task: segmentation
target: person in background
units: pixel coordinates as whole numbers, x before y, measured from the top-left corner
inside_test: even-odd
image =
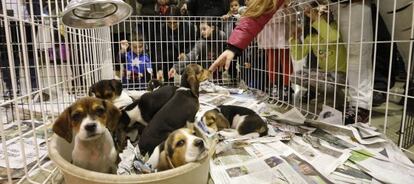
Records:
[[[290,23],[293,19],[289,16],[273,16],[263,29],[257,36],[258,43],[258,47],[266,50],[266,60],[268,76],[269,80],[269,84],[268,84],[270,95],[277,99],[282,100],[287,102],[291,99],[291,95],[294,91],[289,87],[290,81],[290,77],[288,76],[292,73],[292,68],[289,51],[288,44],[289,33]],[[286,8],[286,4],[290,1],[284,1],[284,5],[280,5]],[[278,12],[283,13],[280,9]]]
[[[130,49],[128,52],[129,45],[128,41],[124,40],[121,41],[121,47],[120,54],[124,55],[126,59],[126,70],[125,75],[122,80],[123,82],[128,84],[128,86],[139,87],[144,86],[144,83],[150,80],[152,76],[153,72],[150,58],[144,51],[144,43],[142,37],[133,35]],[[138,83],[138,85],[135,84]]]
[[[159,39],[160,46],[157,47],[156,53],[157,57],[154,61],[157,63],[156,70],[157,68],[157,79],[167,81],[168,77],[168,70],[172,67],[174,63],[178,62],[178,56],[182,53],[189,53],[195,44],[194,41],[198,39],[197,31],[195,25],[183,17],[176,17],[181,14],[179,7],[171,7],[165,24],[162,25],[161,30],[161,34],[156,38]]]
[[[155,5],[155,10],[158,15],[165,16],[168,14],[170,6],[169,3],[171,2],[168,0],[157,0],[157,3]]]
[[[201,37],[196,43],[190,52],[186,53],[182,53],[177,57],[180,61],[171,68],[168,75],[170,79],[178,72],[180,75],[186,64],[188,64],[188,61],[200,61],[202,66],[206,68],[207,63],[210,63],[211,61],[216,59],[219,53],[223,52],[225,45],[224,41],[227,39],[226,34],[221,30],[217,28],[211,20],[207,18],[203,18],[199,26]]]
[[[335,6],[331,8],[335,17],[338,22],[338,26],[347,50],[348,72],[347,70],[349,103],[347,106],[344,117],[344,124],[352,124],[356,122],[368,123],[369,119],[369,113],[373,91],[372,86],[372,50],[373,33],[371,7],[371,0],[358,0],[346,1],[330,0],[334,2],[339,2]]]
[[[155,7],[157,3],[158,0],[137,0],[137,2],[141,4],[141,15],[156,15]]]
[[[317,71],[312,70],[309,72],[306,70],[299,73],[295,76],[300,76],[304,82],[302,85],[306,88],[310,82],[310,89],[308,89],[308,93],[302,96],[303,101],[308,101],[316,97],[315,87],[318,86],[314,80],[319,80],[319,90],[323,90],[326,81],[340,83],[344,84],[346,79],[346,71],[347,67],[346,56],[346,49],[342,42],[340,34],[334,21],[331,18],[329,24],[326,17],[330,13],[319,15],[320,12],[313,8],[304,11],[305,15],[310,18],[304,22],[306,23],[310,23],[312,27],[312,31],[307,33],[302,44],[299,40],[301,35],[301,29],[298,25],[297,30],[292,32],[289,42],[291,54],[295,60],[301,60],[311,52],[316,56],[318,69]],[[309,30],[306,25],[304,30]],[[312,83],[307,79],[312,79]]]
[[[6,26],[4,17],[0,17],[0,65],[2,77],[6,85],[7,91],[3,92],[3,98],[11,98],[15,97],[14,95],[12,81],[12,75],[14,71],[14,74],[17,87],[16,95],[21,95],[20,78],[21,78],[20,73],[21,67],[28,68],[29,77],[30,81],[29,85],[33,91],[37,90],[38,85],[35,61],[37,51],[34,48],[34,40],[37,33],[37,26],[25,22],[31,22],[32,16],[33,16],[35,22],[38,20],[41,12],[39,0],[34,0],[30,3],[25,1],[11,0],[0,0],[0,12],[2,15],[9,16],[8,21],[8,28]],[[7,49],[6,29],[10,29],[7,31],[11,34],[9,41],[12,45],[11,50]],[[15,20],[23,20],[23,29],[19,25],[19,21]],[[23,47],[26,48],[27,53],[25,56],[23,52]],[[8,61],[12,60],[14,66],[12,67]],[[9,58],[8,52],[10,52],[12,58]],[[23,39],[27,44],[22,44]],[[4,1],[5,7],[3,7],[2,1]]]
[[[229,9],[229,0],[188,0],[187,3],[187,8],[189,16],[221,16],[227,13]]]
[[[236,27],[231,34],[227,42],[227,48],[214,62],[210,67],[209,70],[214,71],[223,66],[225,70],[228,70],[235,56],[240,56],[242,52],[253,40],[265,26],[268,21],[272,18],[275,13],[281,6],[284,2],[284,0],[264,0],[260,1],[249,1],[246,11]]]
[[[240,5],[238,0],[230,0],[230,11],[226,14],[221,17],[224,20],[228,20],[232,17],[236,19],[238,19],[242,16],[239,13],[239,11]]]
[[[245,12],[247,8],[247,6],[250,1],[251,0],[245,0],[244,3],[244,5],[239,7],[238,12],[238,14],[243,15]]]

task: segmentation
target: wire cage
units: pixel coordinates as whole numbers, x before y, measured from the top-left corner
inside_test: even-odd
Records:
[[[185,64],[198,63],[207,68],[226,48],[226,43],[233,30],[239,22],[237,18],[226,20],[219,17],[159,16],[133,16],[114,26],[94,29],[76,29],[65,27],[59,17],[68,1],[47,1],[31,0],[24,1],[2,0],[0,12],[0,63],[1,67],[0,126],[1,143],[0,160],[0,181],[12,183],[53,183],[61,181],[60,174],[47,157],[48,138],[52,135],[50,127],[56,116],[79,97],[86,96],[89,86],[98,80],[115,78],[122,80],[125,90],[145,90],[150,79],[159,79],[170,85],[179,84],[179,74]],[[228,71],[220,69],[213,74],[212,81],[217,84],[231,86],[244,86],[265,92],[269,97],[267,101],[282,109],[297,108],[308,118],[316,119],[326,105],[341,111],[344,124],[348,116],[355,116],[354,121],[366,121],[378,128],[412,158],[414,139],[414,106],[413,68],[414,6],[411,0],[364,0],[354,3],[344,0],[292,0],[277,11],[256,38],[235,60]],[[362,114],[364,119],[358,119]]]

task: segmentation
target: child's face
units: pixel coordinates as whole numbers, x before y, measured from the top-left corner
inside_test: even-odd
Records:
[[[139,41],[134,41],[133,43],[132,41],[131,48],[131,49],[134,53],[139,54],[143,53],[143,43]]]
[[[201,22],[200,27],[201,36],[206,39],[210,37],[214,29],[211,25],[210,27],[207,23],[202,23]]]
[[[178,28],[178,24],[176,19],[172,18],[170,18],[169,20],[168,18],[167,25],[171,30],[176,30]]]
[[[239,6],[240,6],[238,1],[232,1],[230,4],[230,10],[232,14],[238,14],[238,12]]]

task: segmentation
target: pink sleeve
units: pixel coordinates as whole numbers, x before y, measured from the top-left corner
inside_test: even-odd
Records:
[[[277,0],[280,2],[278,2],[276,10],[271,12],[267,13],[255,18],[249,17],[244,17],[240,20],[239,24],[235,27],[228,40],[227,43],[240,49],[245,49],[258,34],[263,28],[268,21],[273,17],[273,15],[277,10],[282,5],[284,1],[282,0]]]

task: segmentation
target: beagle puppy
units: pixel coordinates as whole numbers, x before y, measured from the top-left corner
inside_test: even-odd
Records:
[[[129,105],[123,108],[121,111],[122,114],[117,129],[116,134],[114,135],[117,148],[119,151],[126,147],[128,137],[132,142],[136,142],[139,134],[141,134],[143,130],[148,124],[157,111],[161,109],[172,97],[175,94],[177,87],[173,86],[163,86],[158,89],[154,91],[145,93],[138,99]]]
[[[184,127],[187,122],[193,122],[196,114],[199,108],[199,103],[198,99],[199,95],[199,83],[209,78],[211,74],[210,70],[203,69],[200,65],[194,64],[189,64],[185,69],[181,79],[181,87],[177,89],[175,93],[172,97],[154,116],[148,124],[140,138],[138,144],[142,154],[151,153],[155,147],[165,140],[170,133],[177,129]]]
[[[244,135],[256,132],[261,136],[265,136],[268,132],[268,128],[266,122],[255,112],[251,109],[239,106],[229,105],[221,105],[214,109],[210,110],[205,113],[202,118],[202,121],[206,124],[210,131],[215,132],[225,129],[231,128],[236,130],[236,134],[230,135],[223,135],[226,137],[236,137],[240,135]],[[221,132],[225,134],[227,132]]]
[[[119,155],[115,149],[113,139],[110,132],[114,130],[121,114],[119,110],[112,104],[104,100],[92,97],[84,97],[75,102],[61,113],[53,125],[53,131],[59,136],[63,138],[70,143],[74,142],[74,148],[72,152],[72,163],[75,165],[89,170],[106,173],[114,173],[116,170],[116,163]]]
[[[204,140],[196,136],[195,135],[194,129],[186,128],[183,128],[176,130],[169,135],[166,140],[156,147],[153,153],[149,159],[147,163],[151,164],[153,167],[159,171],[162,171],[175,168],[186,164],[191,162],[195,162],[200,160],[204,158],[208,155],[208,149],[205,144]]]
[[[89,96],[90,96],[110,101],[114,105],[119,108],[122,108],[132,103],[133,99],[124,91],[123,92],[122,84],[120,80],[112,79],[110,80],[101,80],[93,84],[89,89]]]

